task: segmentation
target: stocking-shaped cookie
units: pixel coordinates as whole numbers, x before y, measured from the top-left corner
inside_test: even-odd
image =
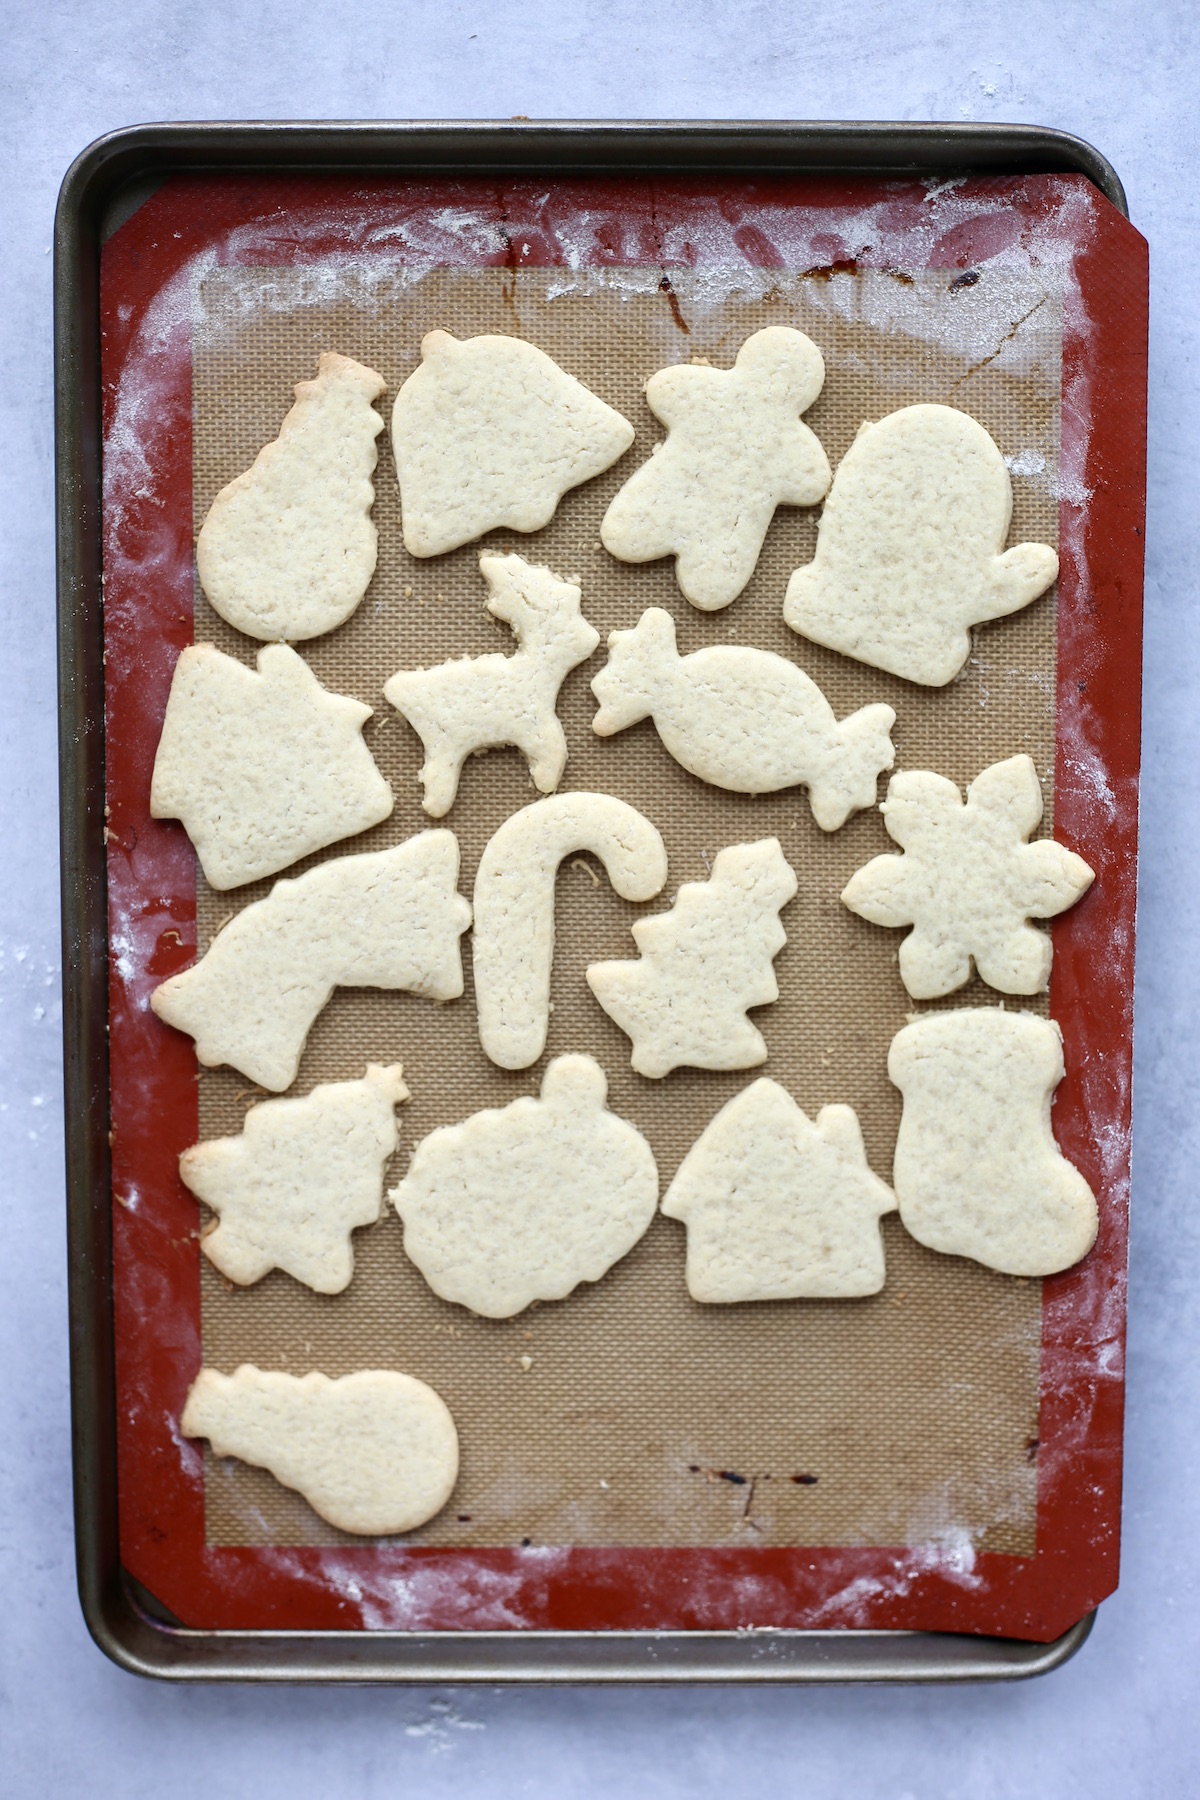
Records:
[[[521,1097],[503,1109],[486,1109],[456,1125],[437,1129],[418,1145],[404,1179],[389,1197],[405,1223],[404,1249],[436,1293],[488,1318],[508,1318],[536,1301],[562,1300],[582,1281],[595,1282],[642,1237],[654,1217],[658,1191],[657,1168],[650,1147],[633,1125],[607,1111],[605,1073],[590,1056],[569,1055],[556,1058],[547,1067],[539,1098]]]
[[[775,1001],[779,991],[772,964],[787,938],[777,914],[797,892],[796,878],[775,838],[725,849],[715,858],[710,881],[682,884],[671,911],[638,920],[631,928],[641,959],[593,964],[587,970],[587,980],[602,1007],[632,1040],[631,1066],[645,1077],[660,1078],[680,1065],[721,1071],[747,1068],[764,1062],[768,1053],[762,1035],[747,1017],[747,1009]]]
[[[201,1249],[229,1280],[248,1286],[277,1266],[318,1293],[340,1293],[353,1275],[352,1230],[375,1222],[381,1216],[384,1166],[398,1146],[394,1107],[409,1098],[399,1064],[386,1068],[370,1064],[363,1079],[322,1084],[304,1097],[271,1100],[250,1108],[241,1135],[205,1141],[184,1152],[180,1160],[181,1179],[217,1216],[201,1238]]]
[[[1016,612],[1042,594],[1057,577],[1058,557],[1050,546],[1028,543],[1004,550],[1012,513],[1011,481],[1001,453],[985,429],[967,414],[942,405],[915,405],[863,426],[837,471],[821,518],[814,561],[793,573],[785,598],[784,619],[799,634],[869,664],[924,685],[943,686],[961,670],[970,652],[969,627]]]
[[[384,423],[371,404],[387,385],[378,374],[348,358],[329,352],[322,354],[316,379],[295,386],[296,402],[284,419],[278,438],[264,447],[251,467],[220,492],[201,527],[196,550],[198,576],[209,601],[227,622],[256,639],[304,640],[329,631],[344,621],[361,601],[375,568],[377,540],[370,513],[374,497],[372,478],[377,462],[376,438]]]
[[[401,493],[404,543],[411,555],[425,557],[444,553],[499,526],[530,533],[548,524],[564,492],[598,475],[625,452],[635,436],[632,425],[535,346],[515,337],[484,335],[460,341],[443,330],[429,332],[421,342],[422,363],[400,388],[393,413],[392,438]]]
[[[282,1485],[300,1492],[321,1517],[346,1532],[373,1536],[410,1531],[436,1514],[450,1496],[458,1474],[458,1441],[453,1419],[441,1398],[421,1381],[393,1370],[364,1370],[333,1380],[318,1371],[298,1377],[245,1364],[228,1377],[208,1367],[200,1371],[189,1392],[180,1425],[183,1436],[208,1438],[217,1456],[232,1456],[270,1471]]]
[[[687,1285],[695,1301],[730,1302],[801,1297],[848,1298],[877,1292],[884,1285],[885,1265],[879,1218],[897,1205],[891,1190],[868,1168],[857,1116],[848,1105],[822,1107],[814,1124],[780,1084],[762,1077],[729,1101],[714,1117],[681,1164],[662,1203],[663,1213],[687,1225]]]
[[[1042,818],[1042,794],[1034,763],[1021,754],[984,770],[969,787],[965,806],[956,784],[939,775],[917,770],[893,777],[882,810],[888,832],[906,854],[878,856],[854,874],[841,896],[849,909],[878,925],[915,927],[899,946],[900,973],[910,995],[930,999],[949,993],[969,980],[973,960],[983,981],[1006,994],[1034,994],[1047,988],[1052,960],[1051,938],[1029,925],[1030,918],[1051,918],[1075,903],[1090,885],[1094,874],[1084,860],[1053,840],[1025,841]]]
[[[884,703],[865,706],[839,723],[819,687],[797,665],[769,651],[747,646],[711,645],[680,659],[673,620],[663,609],[650,608],[634,628],[610,634],[608,662],[590,684],[601,706],[592,723],[597,735],[612,736],[651,714],[662,743],[678,763],[702,780],[734,792],[760,794],[799,784],[807,785],[813,818],[824,831],[840,829],[851,812],[874,805],[878,774],[895,761],[890,735],[896,712]]]
[[[889,1076],[905,1097],[892,1177],[902,1222],[914,1237],[935,1251],[968,1257],[996,1270],[1018,1276],[1047,1276],[1072,1266],[1090,1250],[1097,1232],[1096,1201],[1084,1177],[1059,1151],[1051,1130],[1051,1098],[1064,1073],[1061,1035],[1053,1022],[1028,1014],[983,1008],[924,1014],[894,1037],[888,1058]]]
[[[799,417],[818,397],[826,374],[820,351],[802,332],[775,325],[756,332],[744,342],[730,371],[686,364],[659,370],[645,386],[647,404],[668,429],[668,438],[631,477],[611,503],[601,525],[601,541],[614,557],[639,563],[674,554],[680,591],[700,610],[717,610],[740,595],[753,573],[768,526],[778,504],[814,506],[830,485],[830,467],[819,441]]]
[[[258,651],[256,672],[205,643],[184,648],[176,665],[153,772],[150,814],[183,821],[210,885],[223,891],[277,872],[315,850],[374,825],[390,815],[394,798],[361,736],[372,709],[350,697],[334,694],[322,687],[301,656],[284,644],[271,644]]]

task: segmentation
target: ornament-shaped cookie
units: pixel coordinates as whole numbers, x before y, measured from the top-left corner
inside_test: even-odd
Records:
[[[548,1027],[554,942],[554,895],[558,864],[572,852],[589,851],[601,860],[617,893],[629,901],[647,901],[660,891],[667,875],[667,855],[658,829],[633,807],[611,795],[585,792],[554,796],[521,809],[501,825],[485,848],[478,867],[474,891],[473,964],[480,1041],[488,1057],[501,1068],[526,1068],[543,1053]]]
[[[244,908],[216,937],[196,965],[160,985],[151,996],[151,1006],[161,1019],[194,1037],[197,1059],[208,1067],[228,1063],[265,1088],[278,1092],[292,1084],[310,1027],[337,985],[405,990],[437,1002],[457,998],[464,988],[458,939],[471,922],[471,907],[455,890],[459,863],[458,845],[452,831],[426,831],[387,851],[331,859],[297,878],[280,880],[267,897]]]
[[[547,525],[564,493],[607,469],[633,442],[634,427],[538,348],[516,337],[484,335],[462,340],[436,329],[422,339],[422,362],[400,389],[393,412],[392,439],[401,494],[404,544],[412,556],[440,555],[499,527],[530,533]]]
[[[231,1281],[249,1286],[277,1266],[318,1293],[336,1294],[348,1287],[354,1268],[351,1231],[378,1221],[382,1210],[384,1166],[399,1144],[394,1108],[410,1097],[399,1067],[368,1066],[364,1079],[323,1084],[303,1098],[274,1099],[250,1108],[241,1135],[203,1142],[184,1152],[179,1161],[182,1180],[218,1217],[201,1236],[201,1246],[211,1262]]]
[[[376,566],[377,536],[371,517],[377,436],[384,423],[371,404],[387,386],[377,373],[343,356],[328,351],[321,355],[317,378],[297,384],[295,403],[285,418],[278,437],[261,450],[252,467],[220,491],[201,528],[196,547],[197,571],[206,596],[224,620],[253,638],[304,641],[329,631],[347,619],[363,598]]]
[[[902,1221],[914,1238],[937,1252],[964,1256],[1004,1273],[1029,1277],[1047,1276],[1071,1267],[1090,1250],[1097,1234],[1097,1204],[1085,1178],[1059,1151],[1051,1129],[1051,1098],[1064,1073],[1061,1035],[1053,1022],[1028,1014],[980,1008],[925,1014],[896,1034],[887,1059],[890,1078],[903,1094],[903,1112],[895,1151],[893,1182]]]
[[[747,1009],[775,1001],[779,991],[772,963],[787,938],[777,914],[797,894],[796,878],[775,838],[723,849],[716,857],[709,881],[682,884],[671,911],[637,920],[631,928],[641,959],[590,965],[586,978],[601,1006],[632,1040],[631,1066],[641,1075],[660,1079],[679,1066],[732,1071],[761,1064],[768,1055],[763,1037],[747,1016]]]
[[[934,773],[908,770],[892,778],[882,810],[887,830],[906,854],[878,856],[855,873],[841,895],[846,907],[877,925],[914,928],[899,946],[900,973],[909,994],[922,999],[946,995],[970,979],[972,960],[984,982],[1004,993],[1027,995],[1046,990],[1053,956],[1050,936],[1031,927],[1030,918],[1051,918],[1074,904],[1092,883],[1093,872],[1083,859],[1053,840],[1026,841],[1042,816],[1042,791],[1032,759],[1022,754],[985,769],[969,786],[965,806],[956,784]]]
[[[487,1318],[509,1318],[534,1302],[563,1299],[582,1281],[596,1282],[641,1239],[655,1215],[658,1191],[657,1169],[650,1147],[635,1127],[606,1110],[607,1083],[602,1068],[588,1055],[565,1055],[548,1064],[539,1098],[522,1097],[504,1108],[481,1111],[460,1124],[435,1130],[417,1146],[404,1181],[389,1196],[404,1224],[404,1249],[436,1293]]]
[[[580,614],[581,589],[515,555],[484,555],[479,567],[491,591],[487,610],[510,626],[519,646],[512,656],[496,654],[451,660],[428,670],[400,671],[385,684],[384,695],[420,735],[427,755],[420,774],[425,812],[441,818],[453,803],[466,756],[512,744],[526,757],[535,786],[543,793],[554,792],[568,759],[566,738],[556,714],[558,690],[566,674],[595,651],[600,636]]]
[[[458,1477],[458,1438],[450,1412],[435,1391],[411,1376],[390,1370],[364,1370],[333,1380],[318,1371],[299,1377],[243,1364],[230,1377],[205,1367],[190,1388],[179,1428],[184,1436],[208,1438],[217,1456],[232,1456],[268,1471],[284,1486],[300,1492],[320,1516],[343,1531],[370,1536],[407,1532],[426,1522],[446,1505]]]
[[[316,850],[371,827],[391,814],[394,798],[361,737],[372,708],[322,687],[301,657],[286,645],[272,644],[258,651],[256,672],[205,643],[184,648],[176,665],[154,767],[151,791],[151,816],[182,820],[210,885],[223,891],[275,873]]]
[[[694,1300],[711,1303],[794,1298],[846,1298],[876,1293],[885,1283],[885,1264],[879,1218],[897,1206],[892,1192],[868,1167],[857,1115],[848,1105],[822,1107],[814,1124],[779,1083],[761,1077],[730,1100],[714,1117],[681,1164],[662,1202],[662,1212],[687,1224],[687,1286]]]
[[[896,714],[885,703],[865,706],[839,723],[819,687],[798,666],[771,652],[747,646],[713,645],[679,658],[673,618],[661,608],[650,608],[634,628],[610,633],[608,662],[590,684],[601,706],[592,723],[597,735],[610,736],[651,715],[663,746],[685,769],[708,783],[735,792],[758,794],[806,784],[813,818],[826,831],[838,830],[852,812],[875,804],[877,776],[895,762],[890,733]]]
[[[1012,514],[1011,481],[1001,453],[985,429],[967,414],[947,406],[922,404],[905,408],[863,427],[838,468],[820,520],[814,560],[791,575],[782,615],[792,629],[813,641],[922,685],[941,686],[953,679],[968,659],[971,626],[1008,615],[1035,601],[1056,579],[1059,558],[1049,545],[1027,543],[1004,549]]]
[[[756,332],[743,343],[731,370],[685,364],[660,370],[645,384],[646,401],[669,435],[613,498],[599,529],[604,548],[623,561],[639,563],[674,554],[679,588],[694,606],[707,612],[727,606],[742,592],[752,574],[777,505],[813,506],[825,496],[832,475],[821,443],[799,417],[818,397],[826,375],[820,351],[801,331],[775,325]]]

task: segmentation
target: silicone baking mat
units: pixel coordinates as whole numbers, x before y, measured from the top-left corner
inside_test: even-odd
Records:
[[[1105,545],[1118,503],[1111,477],[1098,502],[1093,465],[1113,400],[1096,382],[1120,351],[1121,309],[1107,325],[1085,290],[1090,261],[1137,292],[1139,240],[1084,180],[1066,177],[928,187],[618,190],[171,182],[118,232],[104,252],[109,427],[106,484],[114,1138],[123,1547],[127,1565],[188,1623],[476,1626],[547,1624],[937,1624],[1054,1636],[1111,1586],[1117,1477],[1136,730],[1136,684],[1102,685],[1136,650],[1136,614],[1101,619]],[[1057,1137],[1099,1192],[1103,1236],[1081,1268],[1042,1286],[927,1252],[887,1219],[888,1285],[871,1300],[699,1308],[685,1293],[682,1228],[664,1218],[600,1284],[506,1322],[483,1321],[434,1297],[405,1258],[395,1216],[356,1236],[356,1278],[343,1296],[318,1297],[280,1273],[233,1291],[198,1253],[199,1212],[172,1167],[186,1143],[238,1129],[255,1094],[233,1070],[198,1071],[189,1045],[147,1012],[147,993],[270,884],[211,894],[177,825],[146,818],[149,772],[176,648],[194,638],[251,661],[256,646],[226,627],[192,585],[191,537],[217,490],[251,461],[327,347],[378,367],[393,398],[432,327],[526,336],[631,418],[639,438],[620,465],[565,498],[549,528],[489,538],[582,583],[584,612],[603,636],[658,604],[675,614],[683,653],[709,642],[755,643],[801,661],[841,715],[873,699],[895,706],[898,767],[932,767],[964,784],[987,763],[1026,749],[1044,777],[1049,830],[1098,869],[1092,894],[1057,925],[1052,1011],[1066,1034],[1068,1073],[1054,1110]],[[827,384],[807,417],[836,465],[861,422],[921,399],[963,406],[992,431],[1014,475],[1013,540],[1063,541],[1060,591],[978,634],[967,670],[948,690],[921,690],[796,639],[779,617],[788,572],[813,554],[815,512],[781,508],[749,589],[723,614],[696,614],[678,594],[670,564],[619,565],[597,543],[606,501],[661,435],[640,390],[654,368],[696,357],[727,367],[746,334],[769,322],[799,326],[823,349]],[[665,834],[671,872],[661,900],[630,908],[582,858],[559,872],[551,1054],[587,1049],[605,1066],[613,1109],[646,1132],[665,1183],[712,1113],[751,1077],[681,1071],[656,1084],[630,1072],[627,1041],[590,997],[585,963],[635,953],[628,924],[704,873],[724,844],[777,835],[801,882],[777,966],[781,1001],[756,1015],[771,1052],[766,1068],[809,1112],[834,1099],[856,1106],[873,1166],[887,1177],[899,1108],[884,1066],[890,1039],[915,1009],[895,973],[897,937],[853,918],[836,898],[852,870],[890,844],[874,811],[827,837],[812,822],[803,790],[750,800],[705,787],[669,760],[648,723],[607,742],[591,734],[589,684],[603,651],[565,682],[559,706],[572,756],[561,788],[611,791],[640,807]],[[450,1404],[462,1438],[462,1477],[445,1512],[405,1540],[368,1546],[333,1530],[269,1476],[180,1441],[173,1421],[201,1357],[213,1367],[400,1367],[430,1382]],[[477,546],[423,562],[403,551],[391,450],[382,435],[376,485],[380,567],[351,622],[303,651],[324,683],[377,707],[367,738],[398,799],[390,821],[317,857],[394,844],[419,829],[419,742],[380,696],[393,669],[511,646],[483,610]],[[394,994],[339,991],[310,1036],[294,1092],[398,1058],[412,1090],[391,1181],[428,1129],[536,1089],[543,1064],[514,1075],[493,1068],[479,1046],[468,993],[446,1009]],[[516,751],[470,761],[452,813],[467,895],[482,846],[503,818],[535,796]],[[993,1003],[978,982],[945,1004]],[[1053,1508],[1077,1521],[1056,1546]]]

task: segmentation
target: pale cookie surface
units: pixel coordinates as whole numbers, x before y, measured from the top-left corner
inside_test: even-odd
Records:
[[[478,867],[474,891],[473,960],[480,1041],[488,1057],[501,1068],[526,1068],[542,1054],[547,1036],[554,943],[554,893],[558,865],[567,854],[590,851],[601,860],[617,893],[629,901],[647,901],[660,891],[667,876],[667,855],[658,829],[632,806],[607,794],[585,792],[556,796],[531,804],[506,820],[486,846]]]
[[[852,812],[875,804],[877,776],[895,762],[890,735],[896,712],[885,704],[868,705],[839,723],[819,687],[798,666],[769,651],[743,646],[709,646],[680,659],[673,619],[664,609],[650,608],[633,628],[610,634],[608,662],[590,684],[601,706],[592,723],[597,735],[610,736],[651,715],[664,747],[685,769],[707,783],[735,792],[759,794],[807,784],[813,818],[826,831],[838,830]]]
[[[296,384],[296,401],[284,420],[278,437],[262,449],[252,466],[220,492],[200,529],[196,552],[199,580],[212,606],[229,624],[253,637],[270,640],[305,640],[328,632],[348,618],[364,596],[376,565],[377,535],[370,513],[374,498],[372,478],[377,462],[376,438],[384,423],[371,404],[387,385],[377,373],[345,357],[329,352],[321,354],[317,378]]]
[[[443,829],[426,831],[389,850],[333,859],[299,877],[278,881],[267,897],[246,907],[217,935],[205,955],[191,968],[161,984],[150,997],[156,1015],[195,1038],[197,1060],[209,1067],[227,1062],[267,1089],[280,1092],[294,1081],[307,1033],[337,985],[407,990],[435,1002],[458,998],[464,990],[459,939],[470,923],[472,909],[456,889],[460,853],[453,833]]]
[[[650,1147],[635,1127],[606,1110],[607,1083],[602,1068],[588,1055],[567,1055],[554,1059],[546,1069],[539,1100],[523,1096],[504,1108],[481,1111],[460,1124],[435,1130],[418,1145],[404,1181],[388,1196],[403,1220],[405,1250],[436,1294],[487,1318],[509,1318],[534,1302],[563,1299],[582,1281],[597,1281],[641,1239],[655,1215],[658,1191],[657,1167]]]
[[[965,806],[956,784],[932,772],[903,772],[892,779],[882,811],[889,834],[906,854],[878,856],[854,874],[841,896],[848,908],[873,923],[891,927],[914,926],[899,948],[899,969],[908,992],[919,999],[942,996],[963,985],[970,978],[972,959],[982,979],[1000,992],[1027,995],[1046,990],[1053,956],[1050,936],[1029,926],[1029,918],[1051,918],[1073,905],[1090,885],[1094,874],[1084,860],[1053,840],[1025,841],[1042,819],[1042,792],[1034,764],[1027,755],[1019,755],[985,769],[969,786]]]
[[[268,1471],[284,1486],[300,1492],[319,1515],[340,1530],[370,1536],[407,1532],[426,1522],[444,1507],[458,1478],[458,1441],[453,1419],[441,1398],[420,1380],[392,1370],[364,1370],[333,1380],[318,1371],[299,1377],[246,1364],[229,1376],[203,1368],[190,1389],[181,1422],[183,1436],[207,1438],[217,1456],[232,1456]]]
[[[210,885],[222,891],[273,874],[316,850],[375,825],[391,814],[394,796],[362,739],[362,728],[373,710],[355,699],[324,690],[299,654],[284,644],[270,644],[258,652],[256,672],[207,643],[184,648],[176,665],[155,762],[151,790],[151,816],[182,820]]]
[[[710,880],[682,885],[671,911],[637,920],[631,929],[641,960],[600,962],[587,968],[587,980],[602,1007],[632,1040],[631,1065],[638,1074],[659,1079],[678,1066],[727,1071],[756,1066],[767,1059],[764,1037],[746,1016],[748,1008],[776,1001],[779,992],[772,962],[787,940],[777,913],[797,894],[796,878],[775,838],[722,850],[715,859]]]
[[[892,1179],[903,1224],[918,1241],[938,1252],[965,1256],[1000,1272],[1027,1277],[1047,1276],[1070,1267],[1090,1250],[1097,1234],[1097,1204],[1085,1178],[1059,1151],[1051,1127],[1051,1099],[1064,1071],[1061,1036],[1054,1023],[1032,1015],[983,1008],[926,1014],[896,1034],[889,1053],[887,1072],[904,1097]]]
[[[615,496],[600,526],[604,548],[623,561],[639,563],[674,554],[679,588],[695,607],[708,611],[726,607],[740,594],[753,574],[767,529],[778,504],[810,506],[820,501],[830,485],[830,467],[821,444],[799,417],[818,397],[826,375],[820,351],[804,334],[785,326],[763,328],[744,342],[730,371],[686,364],[659,370],[645,386],[646,401],[669,435]]]
[[[447,552],[499,526],[530,533],[547,525],[564,493],[602,472],[621,456],[634,439],[633,426],[535,346],[515,337],[484,335],[461,341],[438,329],[422,339],[422,363],[401,387],[393,410],[392,439],[401,494],[404,544],[412,556],[427,557]]]
[[[443,817],[455,800],[463,763],[469,754],[514,744],[527,759],[535,786],[543,793],[554,792],[568,759],[567,740],[556,714],[557,693],[566,674],[594,652],[600,637],[580,612],[581,589],[515,555],[482,555],[479,567],[491,591],[487,610],[510,626],[519,646],[515,654],[456,659],[427,670],[400,671],[385,684],[384,695],[421,737],[427,755],[420,774],[426,813]]]
[[[1023,544],[1004,550],[1012,509],[1011,481],[1001,453],[987,431],[967,414],[942,405],[916,405],[864,426],[837,470],[820,522],[814,561],[791,576],[784,605],[784,620],[798,633],[859,660],[924,685],[942,686],[957,674],[970,655],[970,626],[1011,614],[1031,603],[1053,583],[1059,566],[1055,550],[1043,544]]]
[[[876,1293],[885,1283],[885,1262],[879,1219],[897,1206],[890,1188],[869,1170],[857,1115],[848,1105],[822,1107],[814,1124],[780,1084],[761,1077],[729,1101],[714,1117],[681,1164],[662,1202],[663,1213],[687,1224],[687,1287],[695,1301],[717,1303],[793,1298],[847,1298]]]
[[[399,1066],[368,1066],[365,1079],[322,1084],[305,1097],[272,1100],[250,1108],[241,1136],[205,1141],[182,1153],[179,1174],[190,1190],[219,1216],[200,1238],[207,1258],[229,1279],[241,1285],[253,1284],[276,1266],[319,1293],[343,1292],[353,1275],[352,1230],[377,1222],[382,1212],[384,1166],[399,1144],[394,1107],[410,1097]]]

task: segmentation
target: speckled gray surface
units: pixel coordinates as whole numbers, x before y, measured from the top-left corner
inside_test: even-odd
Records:
[[[1191,1172],[1200,1151],[1200,973],[1194,951],[1200,920],[1200,746],[1195,473],[1200,406],[1193,275],[1200,228],[1195,174],[1200,15],[1178,0],[1136,10],[1114,0],[1023,0],[988,10],[962,0],[826,0],[824,4],[543,0],[265,0],[252,10],[230,1],[116,0],[102,10],[81,0],[7,0],[0,60],[0,135],[4,170],[0,408],[0,602],[4,610],[0,718],[5,873],[0,883],[0,1132],[4,1148],[0,1328],[0,1561],[6,1606],[0,1641],[0,1727],[5,1791],[15,1797],[195,1795],[548,1795],[723,1795],[732,1788],[874,1799],[1184,1795],[1200,1777],[1192,1698],[1199,1640],[1195,1487],[1200,1436],[1200,1319],[1192,1299],[1200,1237]],[[54,710],[50,235],[55,189],[72,155],[104,130],[150,118],[486,117],[519,113],[550,117],[783,117],[1029,120],[1089,137],[1115,161],[1152,252],[1151,442],[1137,1124],[1123,1583],[1079,1658],[1054,1676],[1019,1688],[946,1691],[628,1692],[168,1690],[117,1672],[89,1642],[75,1601],[70,1510],[60,1106]]]

